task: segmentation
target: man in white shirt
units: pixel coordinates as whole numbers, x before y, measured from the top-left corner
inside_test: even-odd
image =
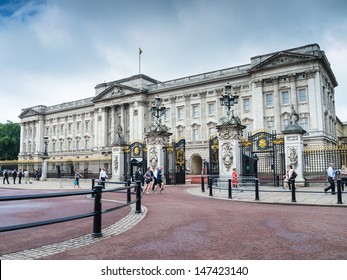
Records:
[[[334,164],[332,163],[330,163],[328,168],[327,171],[327,177],[330,184],[330,186],[325,188],[324,191],[326,194],[328,190],[331,189],[331,194],[334,195],[335,193],[335,184],[334,180],[335,176],[335,172],[333,168],[334,166]]]
[[[105,168],[102,168],[99,175],[99,180],[103,181],[102,186],[103,184],[103,188],[105,188],[105,183],[104,183],[106,179],[107,178],[108,178],[107,174],[105,170]]]

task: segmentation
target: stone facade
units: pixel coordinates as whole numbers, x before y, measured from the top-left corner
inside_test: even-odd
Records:
[[[137,75],[127,78],[95,85],[95,97],[51,106],[39,106],[23,109],[20,115],[21,123],[21,136],[19,162],[22,168],[33,168],[41,162],[45,147],[44,136],[48,136],[47,150],[49,155],[49,173],[54,173],[58,166],[68,173],[73,169],[87,169],[95,174],[101,166],[106,166],[110,173],[112,162],[111,155],[117,139],[117,129],[121,127],[125,143],[137,141],[144,142],[146,134],[153,121],[150,110],[156,96],[160,97],[166,110],[162,123],[170,128],[171,140],[186,138],[186,155],[188,171],[195,173],[201,172],[201,165],[204,160],[209,161],[209,152],[208,141],[211,135],[216,135],[216,128],[222,117],[226,115],[226,109],[220,105],[219,99],[227,83],[233,85],[233,92],[239,95],[239,102],[234,107],[234,114],[240,118],[242,125],[246,126],[244,134],[258,130],[276,130],[279,135],[290,122],[291,104],[295,107],[299,117],[298,123],[307,132],[303,137],[304,145],[327,145],[337,142],[334,88],[338,85],[326,56],[316,43],[300,47],[252,57],[250,64],[243,65],[163,82],[151,78],[145,75]]]

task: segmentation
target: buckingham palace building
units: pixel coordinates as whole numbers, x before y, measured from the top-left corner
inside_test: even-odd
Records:
[[[303,135],[305,146],[329,146],[338,142],[336,126],[338,120],[335,111],[335,88],[338,84],[325,53],[317,43],[251,57],[250,63],[162,82],[148,76],[141,74],[95,85],[95,95],[84,99],[50,106],[42,105],[22,109],[20,116],[21,124],[19,168],[31,170],[40,168],[44,157],[48,157],[48,174],[53,177],[57,172],[71,174],[76,170],[96,175],[103,166],[110,174],[112,167],[111,151],[116,144],[120,128],[123,142],[129,145],[135,142],[144,143],[146,134],[153,121],[151,109],[156,98],[160,98],[163,111],[162,122],[169,129],[171,141],[185,138],[185,156],[187,173],[200,174],[204,163],[209,161],[210,139],[217,134],[217,126],[226,114],[226,108],[220,104],[220,98],[223,94],[227,85],[231,85],[233,93],[238,96],[238,102],[233,107],[233,114],[239,118],[244,128],[243,133],[244,137],[257,131],[275,131],[279,136],[290,121],[291,110],[294,106],[299,118],[298,124],[307,132]]]

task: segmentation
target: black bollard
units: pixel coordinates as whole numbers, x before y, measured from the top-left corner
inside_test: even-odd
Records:
[[[231,199],[232,199],[232,180],[230,179],[228,179],[228,198]]]
[[[93,177],[92,182],[92,188],[90,189],[94,190],[95,180]],[[95,195],[93,192],[91,196],[93,199],[95,196]]]
[[[127,187],[127,203],[130,203],[131,201],[131,191],[130,186],[131,182],[132,181],[128,180],[126,186],[127,184],[128,189]]]
[[[341,183],[341,179],[338,179],[337,182],[337,204],[343,204],[342,201],[342,196]]]
[[[291,202],[296,202],[296,191],[295,184],[295,180],[292,179],[290,183],[291,183],[291,194],[292,198]]]
[[[209,189],[209,196],[213,196],[213,191],[212,187],[213,183],[213,179],[211,178],[208,179]]]
[[[204,181],[204,180],[205,179],[203,175],[201,178],[201,191],[204,192],[205,192]]]
[[[259,201],[259,179],[257,178],[255,178],[255,200],[258,201]]]
[[[97,185],[93,187],[94,192],[95,191],[94,209],[95,215],[94,214],[93,231],[92,236],[95,237],[101,237],[102,235],[101,229],[102,217],[102,203],[101,205],[102,190],[103,186],[101,185]]]
[[[136,208],[135,213],[142,213],[141,206],[141,183],[142,182],[138,181],[135,183],[137,184],[136,189]]]
[[[279,187],[280,179],[279,180],[279,175],[276,175],[275,179],[276,183],[276,185],[274,186]]]

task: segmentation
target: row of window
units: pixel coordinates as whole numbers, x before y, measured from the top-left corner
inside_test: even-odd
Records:
[[[56,152],[61,152],[65,151],[64,144],[64,142],[62,141],[58,142],[60,143],[52,142],[52,146],[50,150],[49,148],[49,151]],[[26,153],[34,153],[36,145],[34,145],[30,142],[27,144],[23,144],[23,152]],[[73,149],[72,144],[73,144],[73,140],[68,140],[66,143],[66,151],[72,151]],[[75,148],[74,150],[78,150],[82,149],[81,145],[81,140],[77,139],[76,141],[75,139]],[[84,139],[84,147],[83,149],[90,149],[90,140],[88,139]],[[59,150],[57,150],[58,144],[59,146]]]

